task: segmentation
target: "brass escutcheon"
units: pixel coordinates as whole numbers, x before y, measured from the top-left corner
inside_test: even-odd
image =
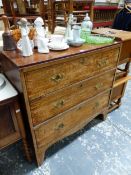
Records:
[[[95,87],[98,91],[103,85],[103,83],[97,83]]]
[[[95,104],[93,108],[93,110],[96,110],[99,106],[100,105],[98,101],[96,102],[95,103]]]
[[[85,58],[81,58],[80,61],[81,64],[84,64],[85,62]]]
[[[61,123],[57,126],[56,126],[55,130],[58,130],[64,128],[64,124],[62,123]]]
[[[64,104],[64,100],[63,99],[58,101],[57,101],[55,105],[53,105],[57,108],[62,107]]]
[[[107,59],[103,59],[99,61],[101,62],[98,63],[98,68],[100,68],[108,65],[109,64],[109,60]]]
[[[64,77],[64,75],[62,74],[57,74],[51,77],[51,79],[52,81],[57,82],[61,81]]]

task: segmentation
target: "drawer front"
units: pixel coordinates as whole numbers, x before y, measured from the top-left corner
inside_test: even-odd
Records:
[[[119,52],[119,48],[114,48],[114,49],[98,52],[100,53],[85,54],[81,56],[74,58],[70,58],[70,61],[63,62],[58,64],[53,65],[48,67],[39,68],[39,70],[35,70],[31,71],[25,73],[25,78],[27,91],[29,98],[29,100],[32,100],[36,98],[46,94],[64,87],[69,85],[80,81],[94,75],[109,69],[113,67],[115,67],[117,60]]]
[[[34,130],[35,134],[37,145],[39,148],[45,145],[54,143],[59,140],[63,138],[69,134],[67,133],[72,133],[69,131],[73,130],[74,132],[77,131],[80,126],[83,127],[90,119],[92,115],[97,115],[97,113],[103,110],[108,106],[109,96],[109,94],[111,93],[107,92],[101,95],[100,95],[89,101],[82,103],[69,111],[58,116],[53,118],[50,120],[44,123],[38,128]]]
[[[34,101],[30,103],[31,113],[33,124],[34,126],[58,114],[63,112],[68,109],[93,96],[94,96],[99,93],[112,87],[113,79],[115,71],[113,70],[111,71],[106,73],[91,79],[82,81],[80,83],[74,84],[73,85],[50,94],[44,98],[44,97],[40,99]]]

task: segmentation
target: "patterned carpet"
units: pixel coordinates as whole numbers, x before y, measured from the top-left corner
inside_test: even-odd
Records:
[[[29,164],[25,159],[22,150],[20,142],[0,152],[0,175],[131,175],[131,80],[128,84],[125,95],[122,102],[122,106],[120,108],[109,114],[107,120],[103,122],[103,121],[96,119],[89,123],[85,128],[73,135],[59,142],[51,147],[46,153],[46,158],[44,162],[41,167],[37,168],[35,163]]]

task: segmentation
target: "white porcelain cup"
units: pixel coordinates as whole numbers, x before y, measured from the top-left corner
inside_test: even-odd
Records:
[[[64,36],[62,35],[51,35],[50,42],[48,45],[50,48],[59,49],[61,50],[62,49],[67,46],[66,41],[65,43]]]
[[[51,35],[51,39],[50,37],[51,42],[56,43],[58,44],[59,42],[59,44],[62,43],[64,39],[64,36],[62,35]]]

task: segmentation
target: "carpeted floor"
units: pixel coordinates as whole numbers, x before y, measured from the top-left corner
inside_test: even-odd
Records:
[[[25,159],[22,150],[21,146],[21,142],[11,146],[8,148],[0,152],[0,175],[131,175],[131,80],[128,84],[125,95],[122,102],[122,106],[120,108],[109,114],[107,120],[103,122],[103,121],[96,119],[89,123],[85,128],[73,135],[59,142],[51,147],[46,153],[46,158],[44,162],[41,167],[37,168],[35,163],[29,164]]]

